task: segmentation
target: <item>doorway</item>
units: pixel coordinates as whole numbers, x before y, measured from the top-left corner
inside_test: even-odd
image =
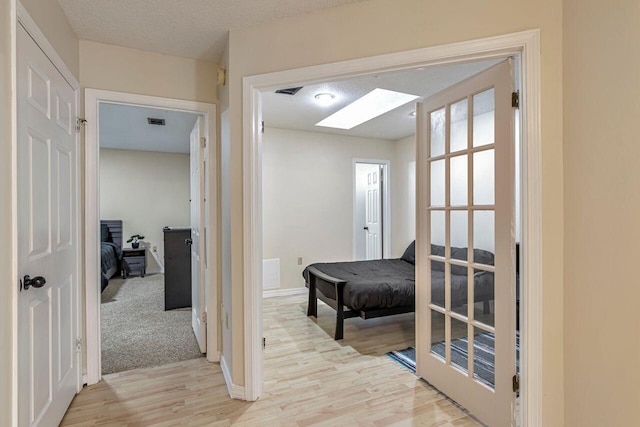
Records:
[[[206,351],[206,339],[201,339],[205,328],[200,321],[202,299],[199,294],[200,274],[199,240],[201,169],[200,136],[203,117],[194,113],[108,103],[101,103],[99,107],[100,136],[99,141],[100,203],[101,311],[101,347],[102,375],[171,363],[201,357]]]
[[[386,160],[374,160],[354,159],[354,237],[354,261],[369,260],[386,258],[390,256],[390,237],[389,178],[389,168],[390,162]]]
[[[538,109],[539,95],[539,34],[536,30],[499,37],[383,56],[360,61],[349,61],[349,73],[342,71],[341,64],[329,64],[291,72],[287,71],[245,78],[246,101],[245,110],[245,121],[252,125],[245,127],[244,139],[245,159],[245,215],[251,220],[245,221],[244,236],[253,236],[244,243],[252,248],[260,246],[261,239],[259,203],[260,191],[260,134],[257,130],[262,119],[260,111],[260,91],[285,81],[294,86],[352,75],[392,69],[398,70],[431,65],[444,62],[451,63],[486,58],[503,58],[514,55],[521,65],[522,111],[523,177],[523,211],[527,211],[529,215],[524,215],[523,229],[528,231],[522,238],[526,247],[520,272],[527,284],[527,294],[523,306],[525,315],[521,324],[524,340],[523,351],[521,356],[522,374],[525,379],[526,388],[521,390],[523,411],[525,423],[534,422],[540,417],[541,364],[540,355],[526,349],[538,348],[541,326],[540,263],[541,231],[539,221],[529,220],[532,215],[539,217],[541,211],[539,159],[540,155],[540,142]],[[244,261],[249,267],[245,269],[245,306],[245,372],[250,373],[245,378],[246,396],[247,400],[256,400],[262,393],[261,330],[261,319],[255,314],[261,312],[260,290],[261,268],[260,251],[246,250],[245,254],[251,258]]]
[[[191,289],[198,288],[192,294],[199,300],[193,304],[191,319],[199,338],[204,337],[206,349],[208,361],[216,361],[218,357],[217,344],[217,327],[202,327],[208,317],[217,319],[217,291],[207,291],[216,282],[215,271],[217,247],[214,243],[217,235],[216,217],[204,213],[216,211],[216,197],[210,190],[216,187],[216,167],[216,154],[215,146],[216,136],[215,105],[171,99],[88,89],[85,92],[86,127],[85,170],[85,198],[86,202],[85,221],[87,229],[85,240],[87,258],[86,265],[87,349],[87,384],[93,384],[101,379],[100,286],[92,286],[101,275],[99,249],[100,235],[100,153],[99,146],[101,135],[101,107],[115,105],[124,108],[136,108],[159,109],[169,114],[190,114],[198,118],[189,130],[189,153],[192,145],[197,151],[197,168],[193,168],[192,160],[187,160],[188,182],[192,173],[199,176],[197,184],[200,203],[196,208],[195,217],[200,218],[200,232],[195,235],[199,251],[190,250],[190,256],[204,260],[199,265],[200,281]],[[189,223],[193,213],[187,208],[185,224],[166,224],[192,228]],[[159,252],[158,244],[152,244],[149,249],[151,254]],[[194,140],[193,133],[196,128],[198,134]],[[132,229],[131,234],[142,234]],[[187,241],[192,239],[182,239],[183,246]]]

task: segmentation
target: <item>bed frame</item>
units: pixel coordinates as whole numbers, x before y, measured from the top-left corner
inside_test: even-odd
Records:
[[[344,319],[355,317],[360,317],[364,319],[376,318],[381,317],[412,312],[415,312],[415,306],[406,306],[378,309],[354,310],[344,306],[343,292],[346,281],[328,275],[310,265],[307,270],[308,274],[309,299],[308,304],[307,316],[312,316],[317,318],[317,299],[320,299],[336,311],[336,321],[335,340],[339,340],[343,339]],[[316,283],[318,279],[335,286],[335,291],[336,299],[329,298],[316,288]]]
[[[122,228],[122,220],[100,220],[101,225],[107,225],[112,239],[112,242],[117,245],[122,249],[123,245]],[[106,274],[108,278],[112,277],[120,271],[120,265],[113,268],[108,270]]]

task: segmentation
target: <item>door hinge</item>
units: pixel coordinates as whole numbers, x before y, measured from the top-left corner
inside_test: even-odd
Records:
[[[265,131],[265,123],[264,121],[265,120],[261,121],[261,133],[264,133]]]
[[[266,337],[263,337],[263,350],[266,349]]]
[[[513,392],[518,392],[520,388],[520,378],[519,374],[517,374],[513,376],[512,380],[512,384]]]
[[[203,312],[201,318],[202,316],[202,321],[203,323],[207,323],[208,318],[207,316],[207,312]]]
[[[82,125],[86,124],[87,120],[83,118],[77,118],[76,121],[76,132],[80,132],[81,128]]]
[[[512,92],[512,107],[515,108],[519,108],[520,101],[519,96],[519,91],[514,91],[516,92]]]
[[[200,138],[201,146],[202,148],[206,148],[206,137],[202,137]]]
[[[78,351],[82,351],[82,338],[77,338],[76,341],[76,350]]]

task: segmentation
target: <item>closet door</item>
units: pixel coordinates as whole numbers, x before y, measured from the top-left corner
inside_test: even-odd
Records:
[[[437,388],[462,405],[482,421],[495,427],[512,425],[515,396],[512,386],[512,379],[516,372],[515,331],[515,210],[514,133],[511,101],[513,84],[511,60],[507,60],[432,97],[418,106],[417,163],[418,172],[417,259],[416,265],[417,319],[417,373]]]

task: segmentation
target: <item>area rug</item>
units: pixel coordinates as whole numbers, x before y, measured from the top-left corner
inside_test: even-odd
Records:
[[[474,378],[494,388],[495,380],[495,344],[493,334],[486,333],[482,333],[475,336],[474,341]],[[451,363],[458,366],[466,368],[468,357],[468,342],[467,338],[462,338],[451,341]],[[390,358],[411,371],[415,373],[416,369],[416,354],[414,346],[402,350],[392,351],[386,354]],[[433,345],[432,349],[435,353],[444,358],[445,352],[445,342],[438,342]],[[519,365],[519,333],[516,334],[516,364]]]
[[[131,277],[125,280],[112,278],[101,296],[102,366],[102,373],[106,374],[125,371],[138,368],[157,366],[202,357],[191,324],[191,308],[164,311],[164,276],[159,274],[143,277]]]

